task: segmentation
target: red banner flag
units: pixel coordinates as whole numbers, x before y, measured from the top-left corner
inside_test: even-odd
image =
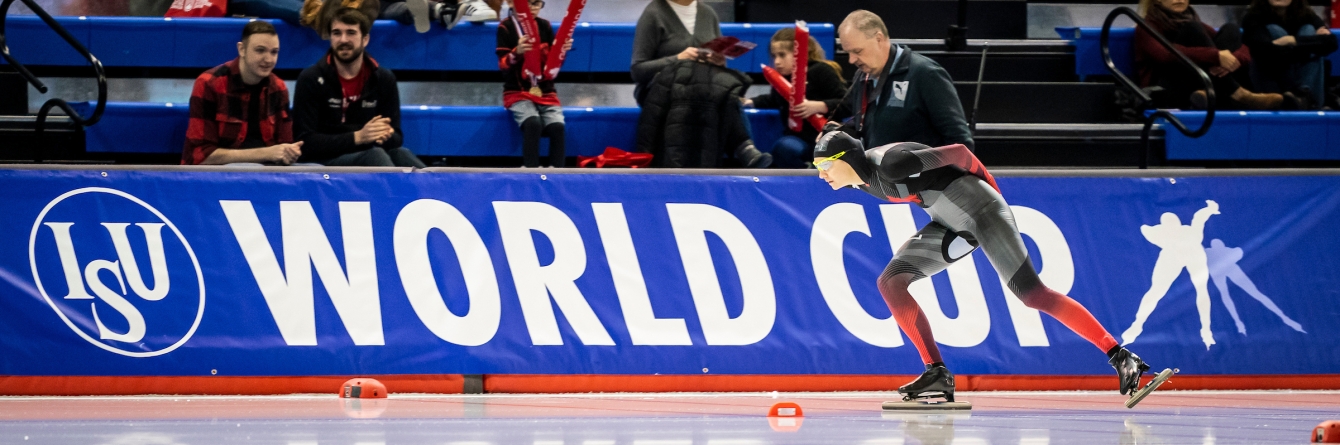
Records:
[[[772,87],[784,98],[791,97],[794,93],[791,83],[784,78],[781,74],[771,67],[764,65],[762,69],[765,78]],[[809,117],[805,120],[817,130],[822,130],[823,126],[827,123],[827,120],[821,116],[816,114]],[[795,118],[788,115],[788,122]]]
[[[513,20],[520,37],[531,44],[531,49],[528,54],[523,55],[524,59],[522,69],[523,75],[530,79],[532,87],[530,93],[538,95],[538,84],[542,74],[542,64],[544,53],[534,16],[526,2],[518,2],[519,6],[514,3],[513,8]]]
[[[546,80],[552,80],[556,78],[566,58],[567,53],[566,44],[572,40],[574,30],[588,0],[570,0],[567,13],[556,35],[544,67],[544,76]]]
[[[794,58],[795,62],[792,78],[793,95],[787,96],[793,109],[798,106],[806,100],[807,69],[809,60],[808,50],[809,36],[808,28],[805,21],[796,21],[796,30],[794,34],[795,50]],[[803,124],[801,120],[792,115],[787,118],[788,127],[793,131],[797,132],[801,131]]]

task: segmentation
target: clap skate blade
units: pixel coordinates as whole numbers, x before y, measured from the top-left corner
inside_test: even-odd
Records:
[[[954,401],[953,393],[948,393],[930,392],[932,393],[906,394],[902,401],[890,401],[882,403],[882,409],[892,411],[928,411],[951,410],[971,410],[971,403],[963,401]],[[933,397],[942,397],[946,400],[929,400]]]
[[[1130,398],[1125,403],[1127,409],[1132,408],[1167,381],[1175,374],[1179,372],[1179,369],[1171,368],[1167,368],[1160,372],[1146,385],[1142,388],[1131,394]]]

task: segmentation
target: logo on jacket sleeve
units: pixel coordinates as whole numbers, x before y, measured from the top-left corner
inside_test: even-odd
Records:
[[[205,305],[205,290],[200,265],[191,247],[179,229],[153,206],[125,192],[106,188],[91,187],[70,191],[52,200],[37,216],[30,234],[29,257],[36,289],[65,324],[86,341],[107,351],[133,357],[150,357],[168,353],[188,341],[200,324]]]

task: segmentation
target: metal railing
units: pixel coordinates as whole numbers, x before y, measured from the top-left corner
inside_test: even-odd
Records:
[[[67,114],[74,126],[90,126],[96,124],[103,114],[107,100],[107,81],[102,63],[92,54],[49,14],[32,0],[18,0],[30,9],[73,48],[81,54],[92,66],[98,86],[98,99],[92,115],[86,118],[82,116],[64,100],[59,98],[48,99],[41,107],[35,120],[35,130],[38,142],[42,141],[42,137],[51,108],[59,107]],[[48,93],[48,88],[20,62],[10,54],[6,39],[5,26],[8,12],[15,0],[3,0],[0,4],[0,56],[42,94]]]
[[[1151,150],[1149,139],[1153,124],[1158,119],[1162,118],[1187,137],[1194,138],[1202,136],[1208,132],[1214,119],[1216,98],[1213,85],[1208,75],[1184,54],[1174,48],[1173,44],[1159,32],[1151,27],[1134,11],[1127,7],[1118,7],[1109,13],[1102,28],[1100,39],[1101,53],[1106,67],[1120,85],[1139,97],[1142,103],[1152,103],[1152,98],[1135,83],[1116,68],[1110,53],[1109,36],[1114,20],[1123,15],[1134,21],[1138,28],[1142,28],[1185,65],[1196,72],[1204,85],[1206,94],[1206,116],[1198,130],[1192,131],[1169,111],[1159,108],[1145,118],[1141,139],[1144,152],[1141,162],[1141,169],[1148,168]]]

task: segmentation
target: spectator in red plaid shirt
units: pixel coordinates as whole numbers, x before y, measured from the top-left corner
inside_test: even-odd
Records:
[[[238,47],[238,58],[203,73],[195,82],[190,103],[190,118],[182,159],[183,165],[250,163],[280,165],[291,165],[301,154],[302,142],[294,143],[287,88],[281,79],[272,73],[279,51],[279,40],[274,26],[264,21],[252,21],[245,26]]]

